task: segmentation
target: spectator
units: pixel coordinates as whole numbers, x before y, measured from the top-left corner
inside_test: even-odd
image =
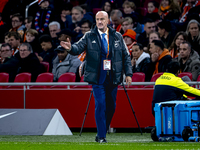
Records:
[[[118,9],[114,9],[116,10],[112,10],[111,14],[110,14],[112,26],[115,30],[116,28],[116,31],[121,32],[122,32],[122,28],[121,24],[123,17],[122,12]]]
[[[52,72],[54,75],[54,81],[57,81],[60,76],[64,73],[71,72],[76,73],[77,69],[81,63],[81,61],[76,57],[78,56],[74,56],[68,53],[66,49],[65,49],[61,46],[59,46],[54,50],[57,51],[57,56],[53,61],[53,67]]]
[[[19,33],[22,38],[24,34],[25,25],[24,27],[23,22],[23,17],[19,14],[16,14],[12,15],[11,21],[12,25],[12,27],[9,31],[9,32],[14,31]]]
[[[172,24],[168,21],[162,20],[164,21],[162,21],[157,24],[158,28],[158,32],[160,35],[161,39],[166,47],[167,48],[170,46],[176,33],[172,32],[171,25]]]
[[[198,52],[199,56],[200,54],[200,33],[199,29],[200,31],[200,26],[199,22],[195,20],[191,20],[188,24],[187,26],[186,33],[188,35],[188,39],[192,46],[192,50],[193,49]]]
[[[38,54],[42,52],[42,50],[38,40],[38,32],[34,29],[30,29],[26,31],[26,41],[25,42],[29,43],[31,45],[33,52]]]
[[[200,1],[198,0],[187,0],[187,2],[183,8],[183,11],[179,20],[180,24],[181,23],[185,22],[188,16],[189,12],[191,8],[194,8],[200,5]]]
[[[151,62],[148,68],[147,79],[149,82],[153,74],[155,74],[161,72],[165,72],[166,70],[166,68],[168,64],[172,59],[172,58],[168,50],[164,49],[164,45],[162,41],[158,40],[153,40],[150,46],[151,60]]]
[[[126,17],[128,17],[126,16],[131,14],[132,17],[137,18],[138,21],[139,15],[136,11],[135,13],[136,7],[134,2],[126,1],[125,1],[122,6],[123,8],[124,15],[122,16]]]
[[[17,54],[19,49],[21,38],[20,34],[18,32],[12,31],[11,33],[10,31],[8,35],[9,39],[9,43],[11,46],[13,51],[13,55]]]
[[[0,13],[0,34],[1,32],[0,37],[0,43],[3,43],[4,41],[4,34],[8,31],[6,23],[2,20],[1,11]]]
[[[103,4],[102,10],[108,13],[108,14],[110,18],[110,14],[113,9],[115,9],[114,2],[113,4],[110,0],[106,0],[108,1],[105,1],[104,6]]]
[[[133,23],[133,19],[131,17],[127,17],[123,19],[122,23],[122,27],[123,33],[125,33],[127,29],[131,29],[136,32],[136,40],[142,31],[142,27],[141,24],[135,21]]]
[[[38,3],[38,4],[40,8],[36,14],[35,21],[35,29],[38,31],[39,35],[44,33],[48,33],[48,26],[50,21],[51,23],[54,19],[54,15],[51,8],[49,6],[49,0],[39,0]]]
[[[25,31],[23,39],[23,42],[27,41],[26,40],[26,31],[32,28],[33,30],[34,28],[33,22],[33,18],[34,17],[30,16],[24,19],[26,20],[24,20],[25,26],[27,28],[24,29]]]
[[[76,43],[82,36],[83,38],[83,35],[87,32],[91,30],[92,26],[92,22],[88,20],[83,18],[81,22],[80,23],[80,30],[78,35],[76,36],[75,41]]]
[[[60,32],[61,31],[59,22],[55,21],[54,21],[50,23],[49,24],[49,30],[52,40],[53,47],[54,49],[59,45],[59,41],[56,33]]]
[[[144,52],[143,50],[143,46],[141,44],[137,43],[138,44],[134,44],[132,48],[132,53],[131,53],[132,58],[131,60],[133,73],[138,72],[142,72],[146,74],[147,74],[149,63],[150,65],[150,56],[149,54]],[[146,75],[145,80],[146,82],[148,79]]]
[[[69,3],[67,5],[66,3],[63,7],[61,4],[61,10],[60,17],[59,15],[57,20],[60,24],[60,26],[61,30],[65,28],[69,28],[72,23],[71,11],[73,6]]]
[[[1,55],[2,57],[0,67],[0,72],[5,72],[9,74],[9,82],[13,82],[17,73],[19,60],[16,57],[12,56],[12,48],[10,44],[6,43],[4,44],[2,44],[1,49]]]
[[[38,75],[44,72],[45,72],[45,68],[44,67],[40,62],[36,55],[33,52],[32,48],[29,43],[22,43],[19,48],[19,56],[21,56],[17,59],[19,59],[19,65],[17,74],[25,72],[27,72],[31,73],[31,82],[35,82]]]
[[[132,50],[133,45],[136,43],[136,32],[130,29],[127,29],[125,33],[123,34],[123,38],[128,49],[131,56]]]
[[[3,64],[5,60],[11,58],[12,56],[12,48],[10,44],[6,43],[4,44],[1,45],[1,49],[0,53],[1,51],[1,56],[0,63]]]
[[[79,26],[79,24],[82,19],[84,15],[83,10],[80,6],[76,6],[72,8],[72,23],[70,27],[70,30],[73,31],[74,31],[75,28]]]
[[[4,35],[4,43],[9,43],[9,36],[8,38],[9,32],[6,32]]]
[[[147,49],[145,49],[143,48],[144,51],[150,54],[150,50],[149,52],[150,46],[153,40],[161,40],[160,37],[159,33],[155,31],[151,31],[153,32],[150,32],[149,37],[149,43],[147,47]]]
[[[91,11],[88,5],[86,3],[79,6],[83,9],[83,14],[84,14],[83,18],[88,20],[92,22],[93,24],[94,20],[94,15]]]
[[[192,80],[195,81],[197,80],[200,70],[200,62],[198,53],[196,51],[192,50],[191,46],[189,42],[184,42],[180,44],[179,55],[176,59],[179,63],[181,68],[180,71],[181,72],[191,72],[192,74]]]
[[[149,43],[149,36],[150,32],[157,30],[156,29],[155,22],[152,22],[154,21],[150,19],[146,19],[144,25],[144,32],[140,34],[140,35],[137,40],[137,42],[143,45],[144,46],[144,50],[148,48],[147,47]]]
[[[56,56],[57,55],[55,51],[54,50],[52,43],[52,40],[50,36],[45,34],[46,35],[42,35],[39,39],[39,42],[43,50],[44,51],[40,53],[38,57],[40,61],[48,62],[49,64],[49,72],[53,71],[52,70],[53,65],[52,63]]]
[[[158,13],[158,9],[159,5],[158,7],[159,4],[155,1],[149,1],[148,4],[148,8],[147,9],[149,14],[154,13]]]
[[[173,2],[173,0],[161,0],[161,1],[160,5],[159,10],[158,12],[162,19],[173,21],[175,22],[178,21],[179,17],[181,13],[181,11],[178,5]]]
[[[197,89],[190,86],[184,82],[181,78],[177,77],[180,69],[180,66],[178,62],[173,61],[168,64],[167,69],[161,77],[156,80],[155,85],[153,97],[152,106],[152,111],[153,115],[155,114],[153,108],[154,110],[155,103],[166,102],[164,101],[181,100],[190,100],[186,98],[184,95],[184,94],[195,97],[198,99],[199,99],[200,93],[200,91]]]
[[[180,32],[178,32],[175,37],[173,41],[172,42],[171,46],[169,47],[169,51],[172,57],[173,58],[177,58],[179,54],[179,51],[180,45],[183,41],[184,42],[188,41],[188,38],[186,33],[182,31]]]

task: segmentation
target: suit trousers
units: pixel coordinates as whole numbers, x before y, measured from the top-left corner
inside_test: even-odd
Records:
[[[103,84],[98,84],[100,85],[94,84],[92,85],[93,89],[93,93],[95,101],[95,117],[97,129],[97,136],[100,138],[105,138],[106,136],[106,134],[110,124],[115,111],[116,105],[117,86],[112,84],[112,80],[110,80],[109,76],[107,76]]]

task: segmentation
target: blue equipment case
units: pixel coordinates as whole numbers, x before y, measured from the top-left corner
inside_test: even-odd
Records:
[[[166,102],[156,103],[154,108],[155,114],[155,121],[156,131],[155,133],[158,139],[171,137],[173,140],[171,141],[188,141],[189,137],[193,136],[193,126],[197,126],[197,122],[198,123],[198,127],[199,129],[200,115],[200,100],[198,100],[193,101],[170,101]],[[197,131],[198,135],[196,136],[200,135],[199,133],[200,131]]]

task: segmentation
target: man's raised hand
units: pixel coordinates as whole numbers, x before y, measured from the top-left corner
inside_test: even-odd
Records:
[[[62,41],[61,40],[60,45],[64,48],[69,51],[71,48],[71,43],[68,37],[66,42]]]

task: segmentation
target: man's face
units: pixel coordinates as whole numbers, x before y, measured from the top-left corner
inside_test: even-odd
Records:
[[[136,59],[137,60],[143,52],[144,51],[140,50],[138,45],[134,45],[132,48],[132,53],[133,59]]]
[[[130,7],[131,6],[125,5],[123,9],[124,13],[127,14],[131,14],[133,11],[134,10]]]
[[[115,28],[121,23],[120,18],[119,19],[116,15],[112,15],[114,16],[111,16],[112,24],[113,24]]]
[[[20,44],[20,40],[16,40],[14,36],[11,36],[9,39],[9,44],[10,44],[12,48],[16,49]]]
[[[8,57],[11,57],[12,55],[12,51],[9,46],[4,46],[6,47],[2,47],[1,50],[1,57],[4,59]]]
[[[83,19],[83,15],[79,10],[75,9],[72,9],[72,21],[73,23],[77,23],[77,22],[81,21],[82,17]]]
[[[57,55],[59,60],[63,61],[66,57],[68,53],[66,52],[68,51],[57,51]]]
[[[56,38],[57,36],[56,32],[57,33],[60,32],[60,29],[58,29],[57,25],[51,25],[49,28],[50,34],[52,38]]]
[[[165,34],[165,29],[160,29],[162,28],[158,27],[158,32],[160,35],[160,37],[163,37]]]
[[[41,45],[42,49],[45,51],[49,50],[52,46],[51,43],[52,42],[42,42]]]
[[[190,50],[187,43],[183,43],[185,44],[180,44],[179,53],[180,53],[180,57],[184,60],[185,60],[190,56],[191,48]]]
[[[26,35],[26,41],[28,42],[32,42],[35,38],[36,37],[28,32]]]
[[[12,27],[14,28],[18,27],[22,25],[22,23],[19,19],[18,17],[13,17],[11,21],[12,23]]]
[[[150,44],[150,49],[149,50],[151,54],[158,53],[158,47],[153,43]]]
[[[151,22],[147,22],[144,27],[144,31],[145,30],[147,35],[149,35],[149,33],[156,30],[155,25],[155,23],[154,22],[150,23]]]
[[[199,28],[197,23],[191,23],[189,26],[189,31],[192,37],[195,37],[199,35]]]
[[[100,31],[105,32],[107,28],[108,20],[108,16],[106,12],[100,12],[96,14],[96,23],[97,27]]]
[[[29,51],[27,46],[20,46],[19,51],[20,56],[22,59],[28,57],[31,52],[32,51]]]
[[[81,31],[83,35],[87,32],[90,31],[89,24],[87,22],[81,25]]]
[[[124,36],[123,38],[127,46],[133,43],[133,40],[129,37],[128,36]]]
[[[70,11],[68,10],[62,10],[61,15],[61,17],[67,17],[65,16],[70,15]]]
[[[129,23],[128,21],[124,21],[122,24],[122,28],[125,33],[127,29],[132,29],[133,28],[133,24]]]
[[[149,36],[149,43],[152,43],[153,40],[160,40],[160,39],[156,33],[151,33]]]

